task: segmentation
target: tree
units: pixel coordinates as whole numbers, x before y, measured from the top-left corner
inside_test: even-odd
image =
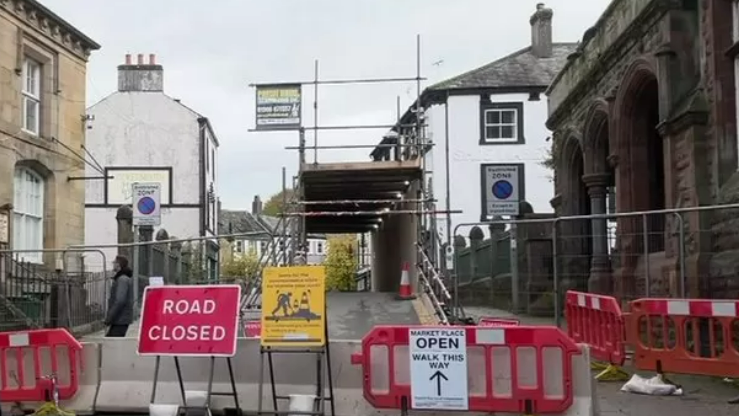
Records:
[[[182,258],[187,264],[183,271],[185,282],[193,284],[206,282],[208,279],[208,266],[205,257],[205,245],[198,241],[193,241],[182,246]]]
[[[328,250],[326,259],[324,263],[326,270],[326,289],[330,291],[352,291],[356,290],[356,260],[355,256],[357,240],[355,235],[343,235],[341,236],[332,236],[327,239]]]
[[[283,205],[283,191],[280,191],[269,198],[264,205],[262,211],[263,215],[275,216],[279,216],[284,210]],[[294,194],[293,190],[288,188],[284,192],[286,194],[286,198],[289,203]]]
[[[223,262],[221,268],[221,275],[224,282],[246,281],[252,279],[259,271],[259,258],[255,249],[251,249],[249,252],[242,255],[231,255],[226,257]],[[230,245],[220,248],[232,254]]]

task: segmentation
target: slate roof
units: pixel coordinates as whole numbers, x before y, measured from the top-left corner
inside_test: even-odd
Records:
[[[248,211],[226,210],[221,210],[219,213],[219,228],[218,233],[222,235],[227,234],[249,233],[256,232],[261,232],[265,233],[264,237],[268,239],[269,228],[262,221]]]
[[[219,214],[219,228],[218,233],[223,235],[230,234],[261,232],[265,235],[255,236],[253,239],[269,239],[269,233],[275,231],[279,223],[279,217],[264,215],[255,215],[248,211],[232,210],[221,210]],[[323,234],[310,234],[308,238],[323,239],[327,237]]]
[[[531,46],[525,48],[483,66],[430,86],[427,90],[445,90],[487,88],[540,87],[548,87],[552,81],[567,62],[567,57],[576,50],[578,43],[553,43],[553,53],[551,58],[540,58],[533,54]]]

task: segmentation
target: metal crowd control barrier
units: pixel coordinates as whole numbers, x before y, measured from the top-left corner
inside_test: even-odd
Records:
[[[627,381],[630,375],[621,368],[626,361],[625,340],[625,325],[624,316],[618,303],[614,297],[572,291],[567,291],[565,299],[565,313],[568,334],[575,342],[588,344],[591,349],[591,356],[598,361],[591,364],[592,368],[601,371],[595,378],[600,381]]]
[[[73,398],[79,390],[80,381],[79,373],[82,369],[81,351],[83,346],[66,329],[42,329],[29,331],[0,333],[0,392],[0,396],[4,402],[46,402],[51,398],[52,381],[56,382],[59,401]]]
[[[641,370],[650,370],[661,374],[665,373],[686,374],[739,378],[739,352],[734,342],[734,325],[739,314],[739,301],[731,300],[646,299],[639,299],[631,302],[631,311],[628,317],[626,338],[635,351],[633,359],[635,367]]]
[[[565,413],[573,404],[573,357],[581,354],[580,347],[558,328],[551,326],[511,326],[499,328],[467,326],[454,328],[466,330],[468,368],[482,371],[468,371],[469,411],[535,414]],[[352,364],[362,365],[364,398],[374,407],[380,409],[399,409],[406,412],[411,394],[409,363],[409,330],[422,327],[396,326],[376,326],[362,341],[361,352],[352,355]],[[583,363],[586,378],[590,379],[589,371]]]

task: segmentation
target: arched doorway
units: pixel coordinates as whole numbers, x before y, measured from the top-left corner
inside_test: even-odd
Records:
[[[615,198],[611,198],[615,191],[615,176],[608,160],[610,149],[608,111],[605,103],[601,102],[595,104],[588,115],[584,130],[585,136],[585,173],[582,180],[586,184],[592,215],[602,215],[615,212]],[[615,233],[616,227],[615,220],[600,217],[591,219],[592,241],[592,255],[590,261],[590,273],[588,287],[589,292],[608,294],[612,294],[611,258],[615,250]]]
[[[659,113],[658,82],[656,78],[650,75],[645,77],[635,90],[632,99],[634,103],[631,113],[625,121],[630,127],[629,131],[631,154],[629,167],[632,171],[633,200],[632,211],[644,211],[661,210],[666,208],[665,169],[663,140],[657,129],[660,120]],[[647,233],[647,238],[634,244],[642,251],[653,253],[665,251],[665,215],[654,214],[647,217],[647,229],[643,230],[643,225],[639,225],[640,233]],[[645,250],[644,243],[648,245]]]
[[[627,72],[616,102],[618,135],[616,141],[618,156],[618,185],[621,189],[618,195],[619,211],[626,212],[661,210],[669,206],[666,199],[665,172],[666,165],[662,138],[658,130],[660,119],[659,86],[657,78],[648,61],[637,61]],[[616,281],[617,292],[624,300],[663,292],[665,282],[663,278],[662,267],[665,263],[665,214],[647,214],[618,219],[617,235],[620,254],[620,267],[616,272],[618,277]]]
[[[559,240],[561,256],[561,268],[564,288],[585,290],[588,285],[589,272],[592,253],[592,225],[589,219],[562,220],[559,225],[560,236]],[[580,141],[575,137],[569,136],[564,143],[560,157],[559,171],[561,175],[562,187],[562,212],[560,216],[565,217],[587,215],[591,215],[591,205],[586,186],[583,180],[585,172],[585,162]]]

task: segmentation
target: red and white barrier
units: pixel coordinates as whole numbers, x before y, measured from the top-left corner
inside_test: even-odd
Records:
[[[374,408],[411,410],[418,397],[435,396],[437,405],[444,406],[447,399],[459,399],[459,392],[447,393],[442,389],[466,384],[466,410],[470,412],[490,412],[536,414],[596,415],[594,384],[589,367],[589,350],[587,346],[575,344],[565,333],[555,327],[544,326],[470,327],[433,327],[377,326],[362,340],[362,352],[352,355],[352,363],[362,366],[365,398]],[[457,347],[454,341],[459,335],[454,331],[463,331],[464,355],[456,352],[425,354],[430,360],[464,356],[467,368],[480,371],[465,371],[464,375],[453,368],[458,360],[432,365],[430,369],[439,368],[443,370],[441,377],[434,372],[428,377],[413,377],[413,369],[424,356],[416,352],[418,348],[430,345]],[[418,331],[439,334],[437,341],[426,340],[415,346]],[[412,385],[428,379],[431,384],[420,387]],[[423,407],[424,411],[443,408]]]
[[[736,331],[736,318],[739,314],[739,300],[679,299],[639,299],[631,302],[631,310],[628,316],[627,339],[634,350],[634,366],[639,369],[660,373],[689,374],[722,377],[739,378],[739,351],[733,341]]]
[[[568,334],[575,342],[589,344],[594,359],[605,364],[594,363],[593,368],[602,371],[596,376],[596,380],[611,381],[628,381],[629,375],[621,369],[626,359],[625,344],[625,319],[618,302],[614,297],[571,291],[567,291],[565,301],[565,312]]]

